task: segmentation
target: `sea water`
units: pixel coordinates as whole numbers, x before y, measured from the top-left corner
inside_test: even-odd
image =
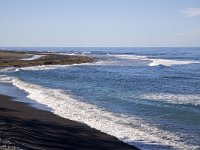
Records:
[[[93,63],[74,65],[65,65],[29,67],[17,69],[13,68],[1,70],[0,77],[1,87],[6,87],[10,86],[17,89],[27,96],[27,101],[30,100],[30,103],[36,102],[45,106],[50,111],[62,117],[81,122],[99,130],[114,136],[123,141],[136,146],[142,149],[189,149],[200,149],[200,48],[67,48],[62,47],[58,48],[6,48],[4,49],[23,50],[30,50],[49,51],[65,55],[86,55],[97,58],[97,61]],[[5,93],[5,89],[0,88],[0,93]],[[35,105],[36,108],[41,105]]]

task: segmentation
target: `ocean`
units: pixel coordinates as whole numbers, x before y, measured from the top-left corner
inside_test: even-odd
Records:
[[[0,93],[10,95],[16,95],[17,100],[23,100],[30,103],[34,107],[51,111],[59,116],[84,123],[103,132],[110,134],[125,142],[136,146],[145,150],[161,150],[182,149],[187,150],[200,149],[200,48],[172,48],[168,47],[162,48],[98,48],[80,48],[82,47],[72,48],[63,47],[55,48],[51,47],[35,48],[0,48],[2,49],[36,51],[48,51],[58,53],[65,55],[72,55],[76,54],[90,56],[98,59],[93,63],[68,65],[40,66],[16,69],[14,68],[0,70]]]

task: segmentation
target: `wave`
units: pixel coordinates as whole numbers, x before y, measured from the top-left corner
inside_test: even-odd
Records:
[[[19,69],[15,67],[4,67],[6,68],[1,68],[0,71],[0,73],[10,72],[14,72],[19,71]]]
[[[136,60],[151,61],[147,64],[150,66],[157,66],[161,65],[166,66],[179,65],[183,65],[196,63],[200,63],[199,61],[187,60],[178,60],[162,59],[150,58],[146,56],[130,55],[110,55],[109,53],[109,57],[110,56],[122,59]]]
[[[162,65],[166,66],[179,65],[184,65],[196,63],[200,63],[197,61],[185,61],[187,60],[183,61],[179,60],[174,60],[160,59],[150,59],[152,62],[147,65],[151,66],[155,66]]]
[[[91,54],[91,52],[82,52],[82,55],[86,55]]]
[[[176,135],[173,133],[166,131],[160,129],[155,126],[146,123],[141,119],[133,116],[131,117],[125,115],[113,113],[88,103],[80,101],[64,91],[57,89],[46,88],[41,86],[24,82],[16,78],[11,77],[13,78],[9,78],[10,82],[14,85],[28,93],[28,98],[37,102],[45,105],[52,109],[52,112],[62,117],[76,121],[85,123],[86,124],[101,131],[114,136],[123,141],[137,146],[143,149],[158,149],[167,149],[170,147],[177,149],[195,149],[200,147],[191,145],[187,145],[182,141],[181,136]]]
[[[0,75],[0,83],[13,83],[12,80],[12,78],[7,76],[8,75]]]
[[[80,64],[63,65],[43,65],[37,66],[25,67],[19,68],[22,70],[52,70],[60,68],[64,68],[72,66],[78,66],[87,65],[91,65],[94,63],[82,63]]]
[[[187,104],[196,105],[194,106],[200,105],[200,94],[187,94],[189,95],[178,94],[162,93],[156,93],[152,94],[144,94],[139,97],[142,99],[152,100],[159,101],[163,101],[168,103],[177,104]]]
[[[46,55],[34,55],[34,56],[30,58],[26,58],[20,59],[19,60],[29,61],[36,60]]]
[[[79,54],[77,52],[73,53],[68,53],[70,52],[66,53],[67,52],[63,53],[54,53],[56,54],[65,55],[74,56]]]
[[[0,73],[13,72],[19,71],[22,70],[47,70],[59,68],[64,67],[71,66],[69,65],[39,65],[41,66],[37,66],[23,67],[19,68],[13,67],[8,67],[1,69],[0,68]]]
[[[149,58],[146,56],[130,55],[114,55],[108,54],[108,56],[113,56],[117,58],[126,59],[134,59],[132,60],[136,59],[145,60]]]
[[[25,67],[19,68],[22,70],[50,70],[55,69],[61,67],[66,67],[66,65],[42,65],[38,66]]]

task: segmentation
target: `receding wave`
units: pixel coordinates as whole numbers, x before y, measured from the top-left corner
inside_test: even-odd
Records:
[[[133,144],[143,149],[159,149],[167,149],[170,147],[177,149],[187,149],[189,150],[199,148],[199,147],[192,145],[188,145],[183,142],[181,136],[176,135],[168,131],[162,130],[145,122],[139,118],[135,117],[130,117],[120,114],[113,113],[105,110],[94,105],[83,102],[76,99],[72,96],[64,91],[56,89],[45,88],[34,84],[30,84],[22,81],[16,78],[6,78],[6,80],[10,80],[14,85],[28,93],[28,98],[52,108],[52,112],[62,117],[81,122],[85,123],[90,126],[108,134],[112,135],[130,144]]]
[[[161,65],[166,66],[179,65],[183,65],[196,63],[200,63],[199,61],[187,60],[177,60],[161,59],[153,58],[149,58],[146,56],[129,55],[128,55],[108,55],[111,56],[122,59],[137,60],[149,61],[148,65],[151,66],[157,66]]]

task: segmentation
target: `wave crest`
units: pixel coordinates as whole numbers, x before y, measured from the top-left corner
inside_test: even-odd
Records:
[[[163,101],[168,103],[177,104],[186,104],[197,105],[195,106],[200,105],[200,94],[186,94],[188,95],[178,94],[162,93],[156,93],[152,94],[145,94],[141,95],[141,99],[153,100],[158,101]]]
[[[122,59],[136,60],[151,61],[147,64],[150,66],[157,66],[161,65],[166,66],[179,65],[183,65],[196,63],[200,63],[199,61],[187,60],[175,60],[165,59],[149,58],[146,56],[129,55],[128,55],[108,55],[111,56]]]

